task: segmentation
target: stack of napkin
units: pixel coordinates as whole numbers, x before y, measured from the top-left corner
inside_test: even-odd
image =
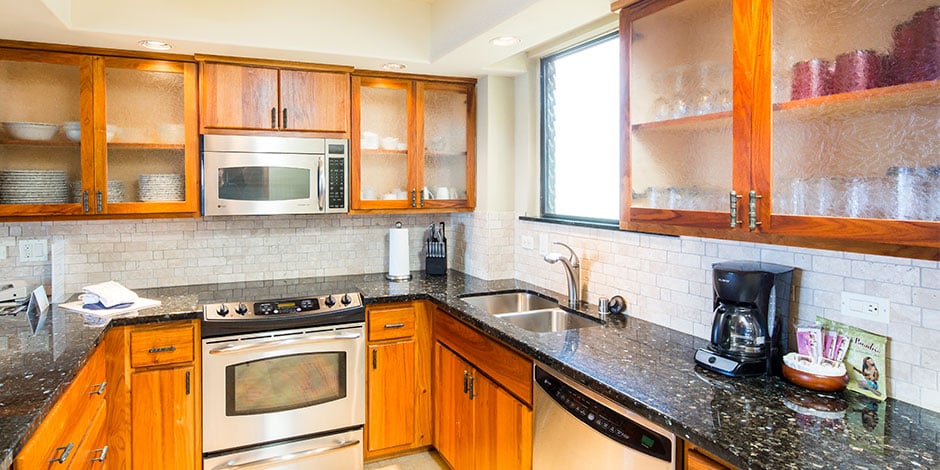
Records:
[[[83,292],[79,297],[83,303],[82,307],[91,310],[119,308],[129,307],[139,299],[138,295],[115,281],[109,281],[84,287]]]

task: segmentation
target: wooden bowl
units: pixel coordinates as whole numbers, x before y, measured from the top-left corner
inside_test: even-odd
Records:
[[[794,384],[812,390],[826,392],[831,392],[844,390],[848,383],[848,374],[840,376],[826,376],[809,373],[790,367],[785,362],[782,366],[782,372],[785,379]]]

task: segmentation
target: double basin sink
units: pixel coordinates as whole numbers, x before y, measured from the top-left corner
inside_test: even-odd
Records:
[[[513,291],[500,293],[470,294],[461,297],[461,300],[490,314],[532,332],[543,333],[577,329],[603,325],[598,320],[562,309],[556,301],[530,292],[522,291]]]

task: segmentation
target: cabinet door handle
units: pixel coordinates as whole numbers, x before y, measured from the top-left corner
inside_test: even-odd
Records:
[[[391,324],[386,324],[385,323],[384,328],[388,329],[392,329],[401,328],[405,326],[405,324],[403,323],[395,323]]]
[[[160,347],[154,347],[149,349],[148,352],[152,354],[158,353],[169,352],[173,352],[176,350],[175,346],[170,345],[172,346]]]
[[[83,210],[86,214],[89,210],[88,191],[84,189],[82,198],[83,200]]]
[[[271,126],[272,130],[277,128],[277,112],[276,107],[272,107],[274,108],[271,108]]]
[[[377,369],[377,349],[373,349],[372,352],[372,367],[374,370]]]
[[[757,226],[763,223],[758,221],[757,208],[757,200],[762,198],[762,196],[757,194],[753,190],[749,192],[749,230],[752,231],[756,230]]]
[[[288,112],[287,107],[283,108],[283,117],[281,125],[282,130],[283,129],[287,129],[288,127]]]
[[[742,198],[742,196],[738,194],[733,190],[730,193],[730,228],[737,228],[737,225],[743,224],[743,221],[737,221],[738,207],[738,199]]]
[[[424,208],[425,202],[424,191],[421,191],[420,194],[420,207]]]
[[[100,213],[102,212],[103,204],[103,198],[102,191],[97,191],[96,200],[97,212]]]
[[[469,390],[469,372],[465,370],[464,372],[463,383],[463,393],[466,394]]]
[[[411,207],[416,207],[416,191],[414,188],[411,192]]]
[[[473,400],[476,395],[474,392],[474,387],[475,377],[471,376],[469,378],[469,400]]]
[[[69,442],[66,446],[58,447],[54,450],[57,452],[61,451],[61,454],[59,454],[59,457],[55,458],[49,460],[50,463],[55,462],[60,464],[65,463],[74,447],[73,443]]]
[[[93,391],[88,393],[91,395],[103,395],[105,391],[107,385],[107,381],[95,385],[96,389]]]
[[[91,459],[92,462],[104,462],[106,458],[109,447],[106,444],[103,448],[92,450],[99,455],[96,457]]]
[[[191,374],[188,370],[185,374],[185,391],[186,395],[190,395],[191,391]]]

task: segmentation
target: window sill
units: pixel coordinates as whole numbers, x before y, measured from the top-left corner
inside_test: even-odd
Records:
[[[542,217],[519,216],[519,220],[524,221],[560,225],[606,230],[615,231],[637,233],[667,237],[678,238],[678,235],[663,234],[657,233],[628,230],[621,230],[618,223],[614,222],[588,221]]]

